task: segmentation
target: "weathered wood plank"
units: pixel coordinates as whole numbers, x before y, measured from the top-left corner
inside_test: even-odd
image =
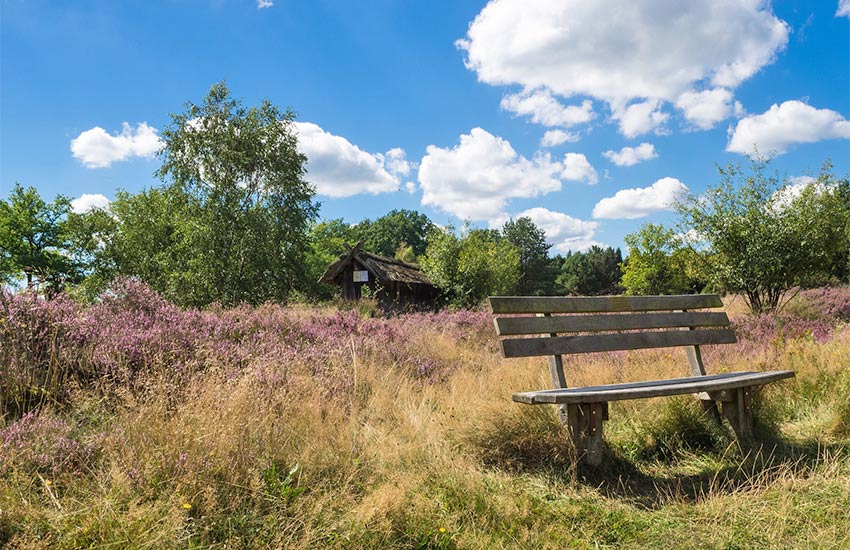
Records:
[[[611,296],[589,297],[550,297],[501,296],[489,298],[492,312],[498,314],[533,313],[584,313],[695,309],[721,307],[722,301],[718,295],[673,295],[669,296]]]
[[[550,377],[553,389],[563,389],[568,387],[567,384],[563,367],[563,357],[560,355],[553,355],[548,358]],[[563,423],[567,423],[567,409],[564,405],[558,407],[559,417]],[[537,314],[541,318],[551,317],[551,314]],[[553,333],[549,337],[555,337],[558,335]]]
[[[502,340],[501,344],[503,356],[508,358],[613,351],[624,350],[732,343],[736,342],[734,331],[729,329],[716,330],[708,329],[705,330],[683,331],[676,330],[668,331],[603,334],[536,338],[521,338]]]
[[[728,317],[724,312],[671,312],[667,313],[636,313],[593,315],[552,316],[540,317],[506,317],[494,319],[497,334],[501,336],[541,334],[553,334],[571,332],[589,332],[682,327],[721,327],[730,325]]]
[[[513,401],[529,404],[563,404],[592,403],[695,393],[704,391],[709,392],[759,385],[795,376],[794,371],[772,371],[770,372],[741,372],[663,380],[658,380],[577,388],[517,393],[513,395]]]

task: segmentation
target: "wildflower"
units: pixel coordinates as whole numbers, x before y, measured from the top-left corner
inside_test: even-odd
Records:
[[[45,479],[44,484],[49,487],[52,483],[51,480],[46,480]]]
[[[188,510],[189,510],[193,507],[192,506],[191,504],[187,502],[182,505],[183,509]]]
[[[440,527],[439,530],[440,533],[444,533],[446,532],[446,528],[444,527]]]

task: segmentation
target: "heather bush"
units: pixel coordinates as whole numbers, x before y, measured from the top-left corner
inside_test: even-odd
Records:
[[[70,382],[79,375],[85,373],[89,365],[81,352],[85,345],[86,335],[79,323],[80,305],[63,295],[47,302],[34,293],[24,292],[14,295],[5,290],[0,290],[0,411],[3,417],[23,413],[47,402],[58,401],[66,397]]]
[[[91,464],[103,440],[100,436],[81,437],[77,428],[69,421],[47,412],[39,414],[31,412],[0,430],[0,476],[7,476],[13,473],[24,476],[38,475],[53,476],[64,473],[73,473],[82,474],[81,470]]]
[[[242,306],[226,309],[216,306],[203,310],[178,307],[141,282],[131,279],[117,279],[97,303],[85,308],[64,295],[48,302],[30,293],[4,293],[0,299],[0,340],[3,344],[0,354],[0,394],[4,416],[26,413],[45,401],[64,402],[71,386],[93,382],[106,391],[127,390],[140,394],[153,387],[158,396],[176,398],[195,372],[208,371],[233,379],[247,370],[269,382],[286,383],[297,373],[304,374],[331,396],[351,386],[350,365],[352,358],[365,356],[380,359],[404,372],[412,380],[430,384],[444,379],[456,365],[426,351],[425,333],[437,332],[450,339],[484,341],[483,333],[490,328],[486,314],[466,312],[406,315],[397,320],[362,317],[356,310],[300,309],[268,304],[257,307]]]

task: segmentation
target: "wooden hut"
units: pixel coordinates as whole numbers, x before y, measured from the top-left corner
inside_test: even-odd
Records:
[[[340,286],[342,298],[346,300],[359,300],[362,296],[364,287],[368,288],[382,307],[390,309],[419,309],[432,307],[438,292],[436,288],[417,265],[373,254],[362,249],[362,243],[358,243],[328,267],[319,281],[326,284]]]

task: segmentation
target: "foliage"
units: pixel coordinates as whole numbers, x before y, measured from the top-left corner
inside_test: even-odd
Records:
[[[355,226],[353,232],[357,239],[363,241],[365,250],[386,257],[392,257],[402,244],[412,247],[413,254],[417,257],[425,253],[428,236],[435,226],[426,215],[412,210],[401,209],[392,211],[372,221],[368,219],[362,221]]]
[[[849,212],[842,200],[829,164],[825,165],[815,185],[809,185],[796,193],[788,186],[788,182],[768,173],[770,160],[753,158],[750,170],[746,172],[736,165],[719,169],[722,182],[699,197],[693,197],[678,206],[684,225],[704,238],[712,253],[708,258],[714,282],[727,291],[743,294],[754,314],[776,309],[789,289],[799,285],[812,285],[844,263],[848,248],[847,221]]]
[[[82,213],[69,212],[65,226],[67,236],[69,243],[69,251],[80,270],[82,279],[78,288],[86,298],[92,299],[105,289],[117,273],[116,254],[116,238],[118,234],[118,221],[112,210],[94,208]],[[121,209],[124,205],[120,202],[111,206]],[[119,199],[127,195],[119,191]],[[130,210],[129,215],[136,214]],[[148,244],[143,241],[140,245]]]
[[[304,179],[305,157],[296,151],[297,136],[292,126],[293,113],[280,111],[266,100],[260,106],[247,108],[231,96],[224,83],[215,84],[200,106],[190,102],[183,113],[172,115],[172,123],[161,133],[165,144],[160,154],[163,164],[157,172],[166,185],[134,195],[121,194],[111,208],[119,223],[112,253],[118,273],[140,277],[181,305],[204,305],[216,301],[226,304],[245,302],[254,304],[269,300],[284,301],[293,290],[305,287],[307,274],[303,268],[309,247],[307,230],[318,209],[312,201],[314,190]]]
[[[466,232],[462,237],[458,237],[451,229],[445,230],[435,229],[429,238],[429,243],[424,256],[421,261],[422,268],[434,284],[442,290],[451,304],[460,307],[474,307],[480,304],[488,295],[512,294],[519,281],[520,275],[520,254],[516,247],[506,239],[498,238],[498,231],[473,229]]]
[[[693,292],[685,267],[686,253],[682,247],[682,242],[672,229],[667,229],[660,225],[647,223],[637,232],[627,235],[624,240],[629,248],[629,256],[623,267],[622,284],[628,294],[647,295],[670,294],[679,294]]]
[[[409,263],[417,263],[417,258],[413,250],[413,245],[408,245],[403,241],[396,250],[393,258]]]
[[[564,259],[556,282],[558,290],[566,294],[579,295],[613,295],[621,292],[620,281],[622,277],[622,268],[623,258],[620,250],[609,247],[603,248],[595,245],[585,252],[570,252]]]
[[[0,282],[10,282],[22,276],[26,278],[28,288],[41,285],[48,294],[55,294],[67,284],[78,281],[80,276],[77,265],[68,254],[69,245],[65,225],[70,208],[70,201],[62,195],[57,196],[52,203],[47,203],[33,187],[24,188],[19,184],[15,184],[7,201],[0,198]]]
[[[550,295],[554,292],[553,285],[556,274],[553,265],[548,256],[551,245],[547,243],[544,231],[536,226],[529,217],[521,217],[515,220],[511,219],[505,223],[502,229],[502,236],[518,249],[520,257],[520,280],[515,293],[522,295]]]
[[[318,281],[330,264],[338,260],[341,255],[347,251],[346,246],[353,246],[358,240],[355,228],[347,223],[341,218],[336,218],[315,223],[311,226],[308,235],[310,247],[306,260],[306,266],[308,274],[308,285],[306,289],[310,297],[322,300],[328,300],[334,296],[338,289],[321,283]]]

